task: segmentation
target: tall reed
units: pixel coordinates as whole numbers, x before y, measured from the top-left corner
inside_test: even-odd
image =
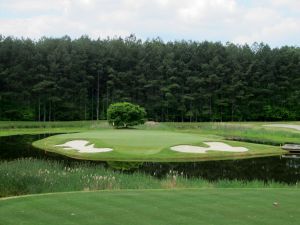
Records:
[[[249,182],[234,180],[223,180],[212,182],[199,178],[188,178],[183,174],[176,171],[170,171],[163,179],[158,179],[150,175],[138,172],[130,174],[125,172],[116,171],[108,169],[101,165],[86,163],[74,163],[67,165],[63,162],[32,159],[29,158],[25,159],[20,159],[8,162],[0,162],[0,197],[28,194],[69,191],[88,191],[93,190],[132,189],[185,188],[244,188],[253,187],[257,188],[270,187],[291,187],[298,188],[298,184],[290,185],[273,182],[265,183],[261,181],[253,181]]]

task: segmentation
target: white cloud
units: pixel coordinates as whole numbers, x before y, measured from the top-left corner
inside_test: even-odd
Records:
[[[277,23],[272,26],[262,27],[262,28],[252,32],[250,35],[243,35],[236,37],[234,41],[240,43],[252,43],[259,40],[260,41],[271,44],[276,45],[276,43],[282,45],[299,45],[297,39],[293,40],[293,37],[299,37],[300,35],[300,30],[298,29],[300,25],[300,20],[288,19],[283,20],[278,23]]]
[[[293,10],[300,11],[300,1],[298,0],[269,0],[269,3],[275,6],[280,7],[286,8],[290,10]]]
[[[159,36],[166,40],[185,39],[220,41],[232,41],[240,43],[262,41],[276,45],[297,43],[298,28],[300,24],[300,15],[294,12],[300,9],[300,1],[294,0],[255,0],[247,2],[239,0],[151,0],[32,0],[5,0],[0,2],[0,34],[37,38],[44,36],[59,36],[68,35],[76,37],[86,34],[94,38],[110,36],[126,36],[133,33],[144,39]]]
[[[229,16],[235,12],[236,8],[236,2],[233,0],[208,0],[200,1],[194,0],[192,1],[188,1],[186,5],[181,5],[181,6],[178,10],[179,15],[184,19],[189,20],[193,20],[202,19],[207,20],[215,18],[216,19],[221,18],[226,15]]]
[[[62,7],[63,8],[67,1],[65,0],[39,0],[28,0],[24,1],[20,0],[5,0],[0,2],[0,7],[2,10],[15,12],[20,13],[34,13],[38,12],[43,13],[48,12],[53,10],[57,11],[61,11]]]

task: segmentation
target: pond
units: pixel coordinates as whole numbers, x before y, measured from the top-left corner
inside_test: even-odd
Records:
[[[230,160],[199,162],[165,163],[149,163],[151,162],[141,163],[111,162],[92,162],[96,164],[104,164],[108,167],[116,169],[122,169],[128,172],[140,171],[160,178],[165,176],[171,172],[169,171],[175,171],[188,177],[201,177],[209,180],[228,179],[247,180],[245,181],[253,180],[274,181],[288,183],[297,183],[300,179],[300,158],[294,157],[273,156],[273,157],[254,158],[250,159]],[[79,160],[69,158],[53,153],[46,152],[35,148],[31,145],[32,142],[56,134],[39,134],[37,135],[19,135],[3,137],[0,137],[0,160],[10,160],[28,157],[51,160],[58,160],[67,163],[78,162]]]
[[[55,154],[39,150],[34,147],[33,147],[31,143],[37,140],[45,138],[54,135],[58,134],[57,133],[53,134],[46,133],[48,134],[23,135],[17,135],[0,137],[0,160],[10,160],[29,157],[43,159],[55,159],[59,160],[65,158],[65,157]]]

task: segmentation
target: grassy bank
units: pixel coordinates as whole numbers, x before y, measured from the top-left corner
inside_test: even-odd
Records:
[[[49,121],[44,122],[40,121],[0,121],[0,129],[13,129],[32,128],[56,128],[73,127],[77,128],[78,127],[89,128],[95,125],[95,126],[106,123],[106,121]]]
[[[21,224],[26,225],[38,224],[42,225],[57,224],[84,224],[88,225],[113,224],[131,225],[135,224],[142,225],[163,225],[167,224],[178,225],[186,224],[191,225],[205,225],[209,224],[236,225],[240,224],[247,225],[261,224],[284,225],[298,224],[300,219],[299,206],[300,191],[295,189],[190,189],[184,190],[132,190],[89,192],[64,193],[47,195],[33,196],[3,200],[0,200],[0,224],[11,225]]]
[[[252,181],[250,182],[222,180],[214,182],[210,182],[204,179],[186,178],[184,174],[176,173],[172,171],[163,179],[158,179],[142,173],[137,173],[129,174],[104,168],[104,166],[86,163],[73,163],[68,166],[61,162],[49,161],[33,159],[21,159],[8,162],[0,162],[0,197],[19,195],[39,193],[57,192],[78,191],[128,189],[161,189],[184,188],[271,188],[285,188],[287,187],[298,188],[298,185],[290,185],[273,182],[266,183],[259,181]]]
[[[190,132],[211,135],[218,135],[229,139],[233,138],[237,140],[247,141],[255,143],[278,145],[289,142],[294,143],[300,143],[300,132],[292,129],[272,127],[266,127],[262,125],[277,123],[292,124],[300,125],[300,121],[295,121],[291,122],[222,122],[224,123],[216,122],[201,122],[185,123],[171,122],[161,123],[154,125],[145,125],[137,126],[136,129],[149,130],[158,130],[173,131]],[[48,122],[26,121],[0,121],[0,136],[16,135],[21,134],[57,133],[66,133],[79,132],[103,129],[111,129],[111,128],[106,121],[55,121]]]
[[[279,155],[285,152],[278,147],[274,146],[224,140],[222,136],[210,134],[203,134],[191,131],[187,132],[159,130],[123,129],[89,131],[72,134],[65,134],[52,136],[35,142],[32,144],[40,149],[65,155],[73,158],[89,160],[114,161],[142,161],[163,162],[198,161],[249,158],[262,156]],[[245,147],[249,151],[242,152],[208,151],[205,153],[192,153],[176,152],[169,149],[173,146],[180,145],[206,146],[203,142],[223,142],[231,146],[238,147]],[[113,148],[112,152],[88,153],[82,153],[75,150],[66,149],[56,146],[72,140],[85,140],[99,148]]]
[[[277,123],[300,125],[300,122],[293,121],[295,122],[239,122],[211,123],[207,122],[199,123],[164,123],[169,129],[178,130],[188,132],[195,132],[203,134],[218,135],[224,137],[228,139],[232,139],[250,142],[254,143],[258,143],[272,145],[281,145],[285,143],[300,143],[300,132],[293,129],[274,127],[263,126],[266,125]]]
[[[53,121],[49,122],[27,121],[0,121],[0,137],[3,136],[16,135],[29,134],[52,133],[68,133],[86,131],[88,130],[111,129],[111,128],[106,121]]]

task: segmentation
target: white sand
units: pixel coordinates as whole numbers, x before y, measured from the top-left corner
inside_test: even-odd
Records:
[[[203,147],[188,145],[180,145],[171,147],[171,150],[180,152],[189,153],[205,153],[210,150],[216,151],[235,152],[243,152],[248,151],[248,149],[243,147],[233,147],[227,144],[220,142],[205,142],[203,143],[207,145],[210,147]]]
[[[300,125],[283,124],[270,124],[268,125],[262,125],[265,126],[272,127],[287,128],[298,130],[300,131]]]
[[[72,149],[77,150],[81,153],[91,153],[108,152],[114,150],[110,148],[96,148],[95,149],[94,144],[86,145],[90,142],[83,140],[75,140],[73,141],[69,141],[64,144],[59,145],[55,145],[55,146],[60,147],[64,147],[63,149],[69,150]]]
[[[144,123],[146,124],[144,125],[155,126],[159,124],[159,122],[152,121],[148,121]]]

